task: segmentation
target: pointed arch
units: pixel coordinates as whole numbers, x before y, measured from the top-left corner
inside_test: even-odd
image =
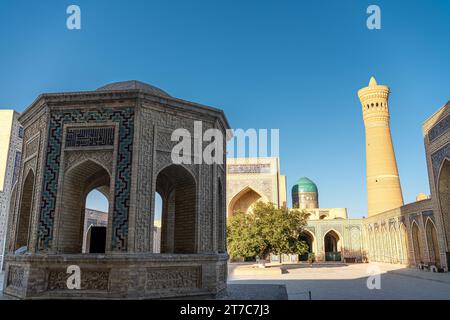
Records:
[[[439,246],[436,227],[434,223],[430,217],[428,217],[426,221],[425,228],[425,230],[429,255],[430,264],[434,264],[435,265],[439,268],[441,267],[440,257]]]
[[[35,182],[35,175],[34,170],[30,168],[26,174],[22,186],[20,199],[18,219],[15,239],[14,250],[24,247],[28,247],[29,243],[30,228],[32,211],[33,211],[33,205]]]
[[[350,244],[351,251],[354,256],[360,255],[362,251],[362,248],[361,229],[355,226],[350,228],[350,239],[351,243]]]
[[[261,201],[266,201],[265,197],[251,187],[250,186],[246,186],[236,194],[232,198],[228,206],[228,215],[231,215],[238,211],[242,212],[247,213],[251,211],[252,207],[256,202]]]
[[[443,230],[445,234],[444,239],[446,239],[447,247],[450,251],[450,158],[446,157],[443,161],[439,169],[438,173],[436,186],[437,192],[437,198],[443,223]]]
[[[394,226],[392,224],[389,228],[389,244],[390,249],[391,263],[397,263],[399,262],[399,258],[398,254],[396,238],[396,230]]]
[[[85,222],[86,200],[87,196],[92,190],[96,189],[103,192],[108,200],[111,199],[110,193],[111,187],[111,177],[109,171],[105,166],[94,159],[87,158],[70,167],[64,174],[62,184],[61,203],[57,215],[57,228],[56,232],[57,244],[57,251],[60,253],[83,253],[83,241],[85,238]],[[106,234],[102,242],[101,246],[105,246],[103,252],[106,251]],[[109,201],[109,213],[111,206],[111,201]]]
[[[316,238],[313,232],[305,228],[305,230],[304,228],[300,234],[299,239],[300,240],[306,242],[306,243],[308,247],[308,251],[305,255],[299,256],[299,260],[302,261],[306,261],[308,258],[308,254],[311,253],[317,254],[317,245]]]
[[[168,164],[164,166],[157,171],[156,176],[157,177],[159,176],[161,172],[168,172],[173,169],[179,172],[183,172],[183,175],[187,173],[193,181],[194,181],[195,185],[199,185],[197,180],[196,175],[193,171],[190,166],[184,164],[180,164],[168,163]]]
[[[324,243],[325,259],[327,261],[341,261],[342,241],[343,238],[339,232],[333,228],[331,228],[324,234],[323,243]]]
[[[197,187],[195,175],[183,165],[175,164],[170,164],[160,171],[156,177],[156,190],[160,195],[162,199],[161,238],[161,242],[160,253],[196,253],[197,249],[197,240],[196,235],[197,227]]]
[[[423,257],[422,249],[420,244],[421,242],[421,234],[420,229],[418,225],[415,220],[412,222],[411,229],[412,239],[413,243],[414,255],[416,265],[420,264],[418,263],[423,263],[424,260]]]
[[[397,222],[393,231],[394,231],[394,238],[395,246],[396,252],[395,250],[396,255],[397,263],[402,264],[402,256],[401,239],[400,224]]]
[[[66,174],[84,164],[84,163],[88,163],[91,162],[97,165],[102,167],[105,171],[107,171],[110,176],[111,174],[111,173],[108,167],[103,164],[102,162],[97,160],[98,159],[90,158],[84,158],[80,160],[71,164],[69,168],[68,166],[65,170],[65,172]]]

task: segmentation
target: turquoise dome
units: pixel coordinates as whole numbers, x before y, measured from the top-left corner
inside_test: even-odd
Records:
[[[293,187],[292,189],[292,193],[315,192],[316,193],[318,193],[318,189],[315,183],[306,177],[303,177],[299,179]]]

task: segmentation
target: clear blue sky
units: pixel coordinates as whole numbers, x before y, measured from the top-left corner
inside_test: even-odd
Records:
[[[300,176],[307,176],[318,183],[321,207],[348,207],[351,217],[366,216],[364,130],[357,90],[367,84],[371,75],[375,75],[379,83],[388,84],[392,91],[390,102],[391,126],[405,201],[412,202],[419,191],[429,193],[421,123],[450,98],[450,1],[379,1],[297,1],[228,0],[174,1],[105,1],[101,0],[45,1],[2,1],[0,5],[0,107],[23,110],[42,92],[93,90],[109,82],[136,79],[158,86],[176,97],[222,108],[233,128],[280,128],[282,172],[288,176],[288,190]],[[380,5],[382,12],[382,30],[372,32],[366,28],[366,9],[370,3]],[[82,13],[82,30],[72,32],[66,28],[66,7],[71,4],[80,5]]]

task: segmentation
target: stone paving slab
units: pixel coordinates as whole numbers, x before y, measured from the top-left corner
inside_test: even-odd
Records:
[[[229,284],[226,291],[224,295],[217,298],[219,300],[287,300],[288,298],[287,290],[285,285],[267,284]]]
[[[258,275],[275,275],[282,274],[282,269],[278,266],[268,266],[264,268],[261,268],[256,265],[253,265],[249,266],[239,266],[233,269],[232,272],[234,276]]]
[[[180,297],[176,298],[168,299],[169,300],[238,300],[288,300],[288,295],[286,286],[283,284],[228,284],[227,289],[216,296],[195,296],[187,298]]]

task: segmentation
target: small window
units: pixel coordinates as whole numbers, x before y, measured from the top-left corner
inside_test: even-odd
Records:
[[[19,127],[18,134],[19,138],[23,138],[24,134],[24,130],[23,127]]]

